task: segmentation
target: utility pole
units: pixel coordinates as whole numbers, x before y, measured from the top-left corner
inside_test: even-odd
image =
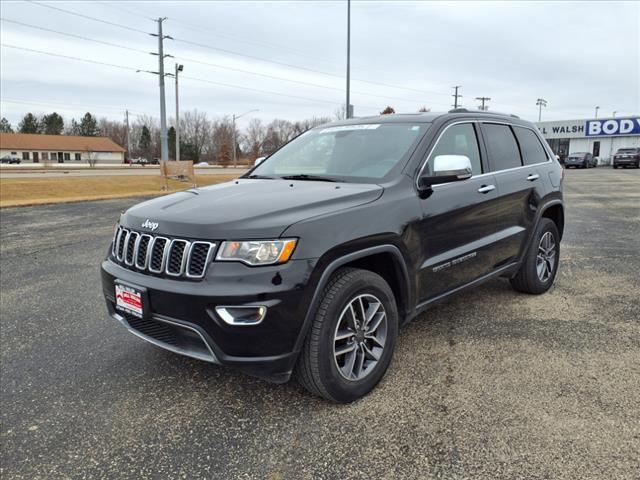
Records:
[[[159,78],[160,98],[160,124],[161,129],[160,133],[161,149],[161,161],[168,161],[168,143],[166,119],[165,90],[164,56],[163,45],[163,40],[166,38],[172,38],[163,36],[162,24],[166,17],[161,17],[157,19],[158,27],[158,35],[151,34],[158,37],[158,48],[159,70],[158,74]]]
[[[481,106],[478,108],[483,111],[488,110],[488,106],[485,106],[485,102],[489,101],[492,99],[489,97],[477,97],[474,99],[482,101],[481,102]]]
[[[598,112],[600,108],[600,106],[596,106],[595,109],[595,119],[599,118],[598,117]]]
[[[236,120],[243,116],[253,112],[256,112],[260,109],[253,109],[242,114],[238,115],[232,114],[232,129],[233,151],[233,163],[235,169],[237,166],[237,149],[236,142],[237,144],[236,135]]]
[[[346,105],[345,116],[347,119],[351,117],[350,90],[350,0],[347,0],[347,58],[346,81]]]
[[[176,137],[176,155],[175,157],[176,161],[180,161],[180,156],[179,123],[179,99],[178,80],[178,76],[179,72],[183,71],[183,66],[176,63],[175,66],[175,99],[176,105],[175,107],[176,111],[175,115],[176,121],[175,129]]]
[[[545,99],[539,98],[538,98],[536,102],[536,105],[539,106],[539,117],[538,122],[541,122],[541,115],[542,107],[547,107],[547,102]]]
[[[127,153],[130,167],[132,166],[131,151],[131,142],[130,133],[129,116],[128,111],[127,109],[125,113],[126,117],[126,129],[127,149]]]
[[[455,92],[454,95],[452,95],[454,98],[454,103],[453,105],[454,109],[457,109],[459,105],[458,100],[458,98],[460,98],[463,96],[460,94],[458,94],[458,91],[461,86],[454,86]]]

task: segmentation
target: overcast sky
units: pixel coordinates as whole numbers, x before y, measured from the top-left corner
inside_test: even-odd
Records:
[[[157,51],[157,39],[144,33],[158,31],[153,18],[167,16],[163,30],[175,40],[165,40],[165,53],[176,56],[165,61],[165,68],[172,73],[175,61],[185,64],[180,84],[181,110],[198,108],[214,118],[259,109],[240,120],[241,126],[253,116],[269,121],[275,117],[296,120],[317,115],[331,116],[344,101],[346,50],[346,1],[299,2],[154,2],[74,1],[45,3],[53,9],[31,2],[1,2],[1,113],[15,125],[25,112],[43,113],[55,110],[68,119],[88,111],[119,120],[127,107],[131,113],[159,116],[158,77],[135,69],[158,71],[158,58],[144,52]],[[375,114],[389,104],[399,112],[415,112],[423,105],[437,112],[451,108],[453,85],[462,85],[462,106],[476,109],[479,96],[491,97],[490,109],[514,113],[531,120],[537,120],[536,98],[548,100],[543,121],[593,117],[595,105],[601,106],[599,117],[640,113],[640,3],[596,2],[376,2],[352,1],[352,102],[357,116]],[[125,68],[87,63],[8,47],[15,46],[117,65]],[[174,79],[167,78],[167,112],[174,116]],[[86,38],[79,38],[31,28],[25,24]],[[101,22],[59,11],[54,7],[108,22]],[[113,43],[124,48],[92,41]]]

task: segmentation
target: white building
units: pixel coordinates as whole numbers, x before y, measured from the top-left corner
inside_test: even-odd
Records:
[[[0,159],[8,156],[18,158],[24,163],[38,163],[42,162],[63,163],[86,162],[93,159],[98,163],[123,163],[125,149],[107,137],[90,137],[62,135],[23,134],[7,133],[0,133]]]
[[[632,117],[539,122],[536,125],[554,152],[563,160],[569,154],[579,152],[590,152],[594,157],[598,157],[602,163],[611,163],[612,156],[619,148],[632,147],[640,147],[640,116]]]

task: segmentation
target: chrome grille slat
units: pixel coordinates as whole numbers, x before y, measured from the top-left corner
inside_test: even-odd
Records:
[[[123,227],[118,227],[114,233],[113,244],[111,249],[112,259],[118,263],[130,269],[156,275],[164,275],[175,278],[186,278],[192,280],[202,279],[213,258],[217,244],[213,242],[202,241],[198,240],[194,241],[178,238],[169,238],[136,231]]]
[[[140,270],[144,270],[148,268],[150,246],[152,242],[153,236],[146,234],[142,234],[139,239],[138,246],[137,251],[136,249],[135,264],[136,268]],[[139,260],[142,256],[142,262]]]

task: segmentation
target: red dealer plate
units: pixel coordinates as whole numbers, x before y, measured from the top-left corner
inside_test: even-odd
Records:
[[[141,318],[143,317],[143,297],[141,291],[129,286],[115,283],[116,309],[126,312]]]

